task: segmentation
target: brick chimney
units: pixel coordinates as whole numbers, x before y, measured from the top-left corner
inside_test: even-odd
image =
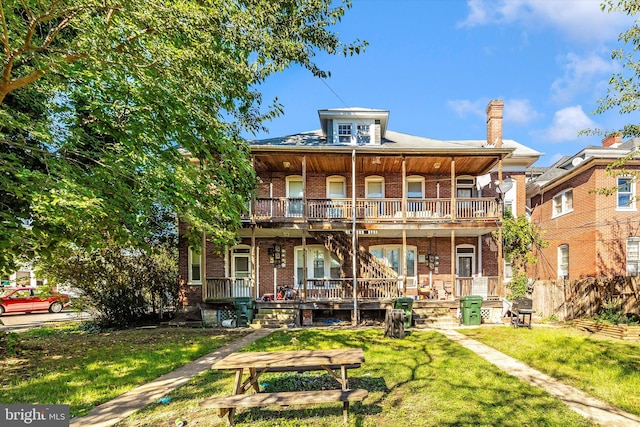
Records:
[[[491,100],[488,105],[486,110],[487,118],[487,144],[498,148],[502,146],[502,125],[503,117],[504,101],[500,100]]]
[[[602,139],[602,143],[603,147],[610,147],[615,145],[615,146],[619,145],[622,141],[622,133],[618,132],[615,132],[608,135],[604,138]]]

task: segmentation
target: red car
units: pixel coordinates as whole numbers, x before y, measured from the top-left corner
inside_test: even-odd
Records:
[[[31,287],[19,287],[17,288],[0,288],[0,315],[5,313],[22,312],[28,313],[34,311],[48,311],[53,313],[57,313],[70,304],[70,299],[68,295],[55,292],[50,292],[43,289]]]

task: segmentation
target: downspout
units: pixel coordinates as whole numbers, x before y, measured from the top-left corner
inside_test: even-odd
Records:
[[[356,326],[359,324],[359,314],[357,296],[357,275],[358,277],[357,268],[357,241],[356,218],[356,152],[354,148],[352,151],[352,260],[353,282],[353,304],[354,308],[353,319],[353,325]]]
[[[202,249],[201,252],[201,280],[203,285],[202,287],[202,300],[204,301],[206,298],[206,294],[207,290],[206,287],[207,282],[206,277],[206,233],[204,232],[202,233],[201,242]]]

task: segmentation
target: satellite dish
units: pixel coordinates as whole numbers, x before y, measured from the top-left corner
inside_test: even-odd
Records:
[[[510,180],[506,180],[500,184],[501,183],[496,183],[496,189],[497,193],[506,193],[513,188],[513,180],[509,179]]]
[[[581,157],[575,157],[571,162],[574,167],[578,166],[579,164],[583,162],[584,159]]]

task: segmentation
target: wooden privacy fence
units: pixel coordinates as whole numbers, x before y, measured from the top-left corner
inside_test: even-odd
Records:
[[[640,277],[614,277],[612,278],[587,278],[576,280],[534,281],[533,308],[538,316],[545,318],[555,315],[559,320],[570,320],[593,316],[605,303],[616,301],[620,303],[624,312],[640,314]]]

